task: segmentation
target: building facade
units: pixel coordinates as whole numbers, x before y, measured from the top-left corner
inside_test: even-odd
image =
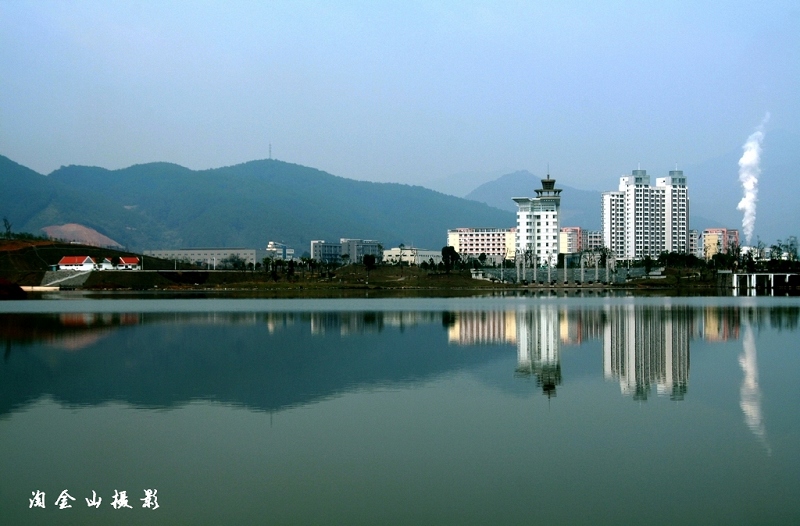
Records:
[[[322,263],[339,263],[341,260],[341,252],[342,248],[341,243],[330,243],[323,240],[312,240],[310,243],[310,254],[312,259]]]
[[[703,259],[703,248],[701,244],[700,233],[695,229],[690,229],[688,236],[688,246],[689,244],[688,253],[689,253],[699,258]]]
[[[708,261],[716,254],[721,253],[725,254],[735,247],[739,247],[739,232],[737,229],[715,228],[704,229],[702,236],[702,257]]]
[[[542,189],[535,189],[536,197],[518,197],[512,198],[518,205],[515,245],[516,261],[523,259],[522,264],[526,264],[525,260],[529,260],[534,266],[556,266],[559,251],[560,217],[560,198],[561,189],[555,188],[555,179],[551,179],[548,173],[547,179],[541,179]]]
[[[267,257],[277,260],[289,261],[294,259],[295,250],[284,244],[279,242],[269,241],[266,250]]]
[[[254,265],[261,262],[266,255],[266,251],[257,249],[237,248],[183,248],[185,249],[163,250],[152,250],[144,251],[144,255],[150,256],[162,259],[179,261],[193,264],[210,269],[219,269],[234,259],[244,260],[245,265],[250,264]]]
[[[488,260],[496,264],[505,259],[514,259],[516,228],[458,228],[447,230],[447,246],[452,246],[462,258],[478,258],[481,254],[485,254]]]
[[[349,262],[354,263],[361,263],[363,259],[364,255],[374,255],[377,261],[381,261],[383,254],[382,246],[379,241],[358,239],[341,238],[338,243],[329,243],[323,240],[315,240],[311,241],[311,258],[318,261],[326,263],[338,263],[342,261],[342,257],[346,255]]]
[[[347,255],[350,262],[362,263],[364,255],[373,255],[377,261],[381,261],[383,251],[382,246],[379,241],[375,240],[349,239],[343,237],[340,241],[342,255]]]
[[[389,249],[383,251],[383,262],[390,264],[397,264],[402,263],[410,265],[419,265],[424,262],[431,264],[437,265],[442,262],[442,256],[441,251],[422,249],[415,247],[408,247],[402,246]]]
[[[591,251],[598,250],[604,247],[603,236],[603,232],[595,230],[583,230],[581,234],[582,234],[582,246],[583,250],[587,250]]]
[[[686,253],[689,249],[689,200],[686,179],[681,170],[671,170],[668,176],[657,178],[655,186],[651,186],[650,177],[645,170],[638,169],[621,177],[618,190],[603,193],[601,209],[604,245],[610,249],[617,259],[626,260],[639,260],[649,256],[656,259],[662,252],[675,252]]]
[[[582,252],[583,247],[583,230],[579,227],[563,227],[560,229],[559,240],[559,249],[560,253],[570,254]]]

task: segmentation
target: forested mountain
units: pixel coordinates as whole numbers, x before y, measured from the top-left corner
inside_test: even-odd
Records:
[[[376,239],[388,247],[402,243],[436,250],[446,243],[446,229],[460,227],[512,227],[515,222],[514,214],[472,201],[449,196],[420,187],[389,183],[372,183],[342,178],[311,168],[275,160],[260,160],[223,168],[195,171],[169,163],[152,163],[116,170],[82,166],[64,166],[45,177],[0,155],[0,215],[8,217],[15,231],[26,231],[39,234],[42,227],[67,223],[76,223],[92,228],[132,250],[189,247],[264,247],[269,240],[284,242],[301,253],[308,250],[312,239],[335,241],[342,237]]]

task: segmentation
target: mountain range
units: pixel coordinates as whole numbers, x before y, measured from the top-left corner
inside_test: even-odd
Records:
[[[377,239],[386,246],[406,245],[438,250],[446,241],[446,230],[461,227],[514,227],[516,206],[511,198],[534,196],[542,177],[523,170],[502,175],[467,173],[428,182],[440,192],[419,186],[358,181],[336,176],[317,169],[271,159],[206,170],[193,170],[171,163],[148,163],[117,170],[85,166],[64,166],[45,176],[0,155],[0,215],[9,219],[15,231],[61,236],[76,233],[133,251],[195,247],[264,247],[269,240],[285,243],[301,254],[309,249],[311,239],[334,241],[343,238]],[[778,131],[767,135],[764,145],[755,234],[768,244],[790,235],[798,235],[800,180],[794,173],[800,162],[797,137]],[[740,228],[742,215],[736,208],[742,192],[738,179],[738,161],[742,149],[732,149],[724,155],[682,168],[688,180],[690,203],[690,227],[699,230],[710,227]],[[600,192],[571,187],[553,176],[562,192],[562,226],[578,226],[593,230],[600,229]],[[608,177],[608,190],[616,190],[619,176]],[[651,172],[653,179],[667,173]]]
[[[342,237],[376,239],[388,247],[402,244],[438,250],[446,243],[447,229],[459,227],[512,227],[515,222],[515,214],[480,203],[447,195],[417,186],[357,181],[335,176],[319,170],[276,160],[260,160],[223,168],[196,171],[169,163],[142,164],[119,170],[82,166],[62,167],[45,176],[0,155],[0,215],[9,218],[14,230],[41,234],[45,228],[73,223],[88,228],[133,251],[166,248],[197,247],[264,247],[270,240],[284,242],[301,254],[309,249],[312,238],[335,241]]]

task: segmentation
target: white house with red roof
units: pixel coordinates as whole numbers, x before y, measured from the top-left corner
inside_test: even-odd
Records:
[[[114,270],[114,266],[109,258],[103,258],[103,261],[95,260],[95,265],[94,270]]]
[[[116,270],[140,270],[141,267],[139,258],[135,256],[124,256],[119,258],[119,262],[116,267]]]
[[[90,256],[63,256],[57,265],[58,270],[71,270],[90,271],[95,269],[95,262]]]

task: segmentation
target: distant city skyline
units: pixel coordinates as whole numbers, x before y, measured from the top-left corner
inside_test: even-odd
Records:
[[[196,3],[171,2],[23,1],[0,3],[0,153],[45,175],[64,164],[94,165],[114,169],[158,160],[199,170],[270,157],[296,163],[352,179],[425,185],[454,174],[526,169],[542,175],[548,163],[563,184],[598,190],[639,164],[656,174],[721,157],[740,147],[768,111],[771,116],[764,147],[775,129],[798,137],[800,118],[800,5],[785,0],[756,6],[749,2],[640,4],[627,2],[553,4],[492,2],[412,4],[342,2]]]

